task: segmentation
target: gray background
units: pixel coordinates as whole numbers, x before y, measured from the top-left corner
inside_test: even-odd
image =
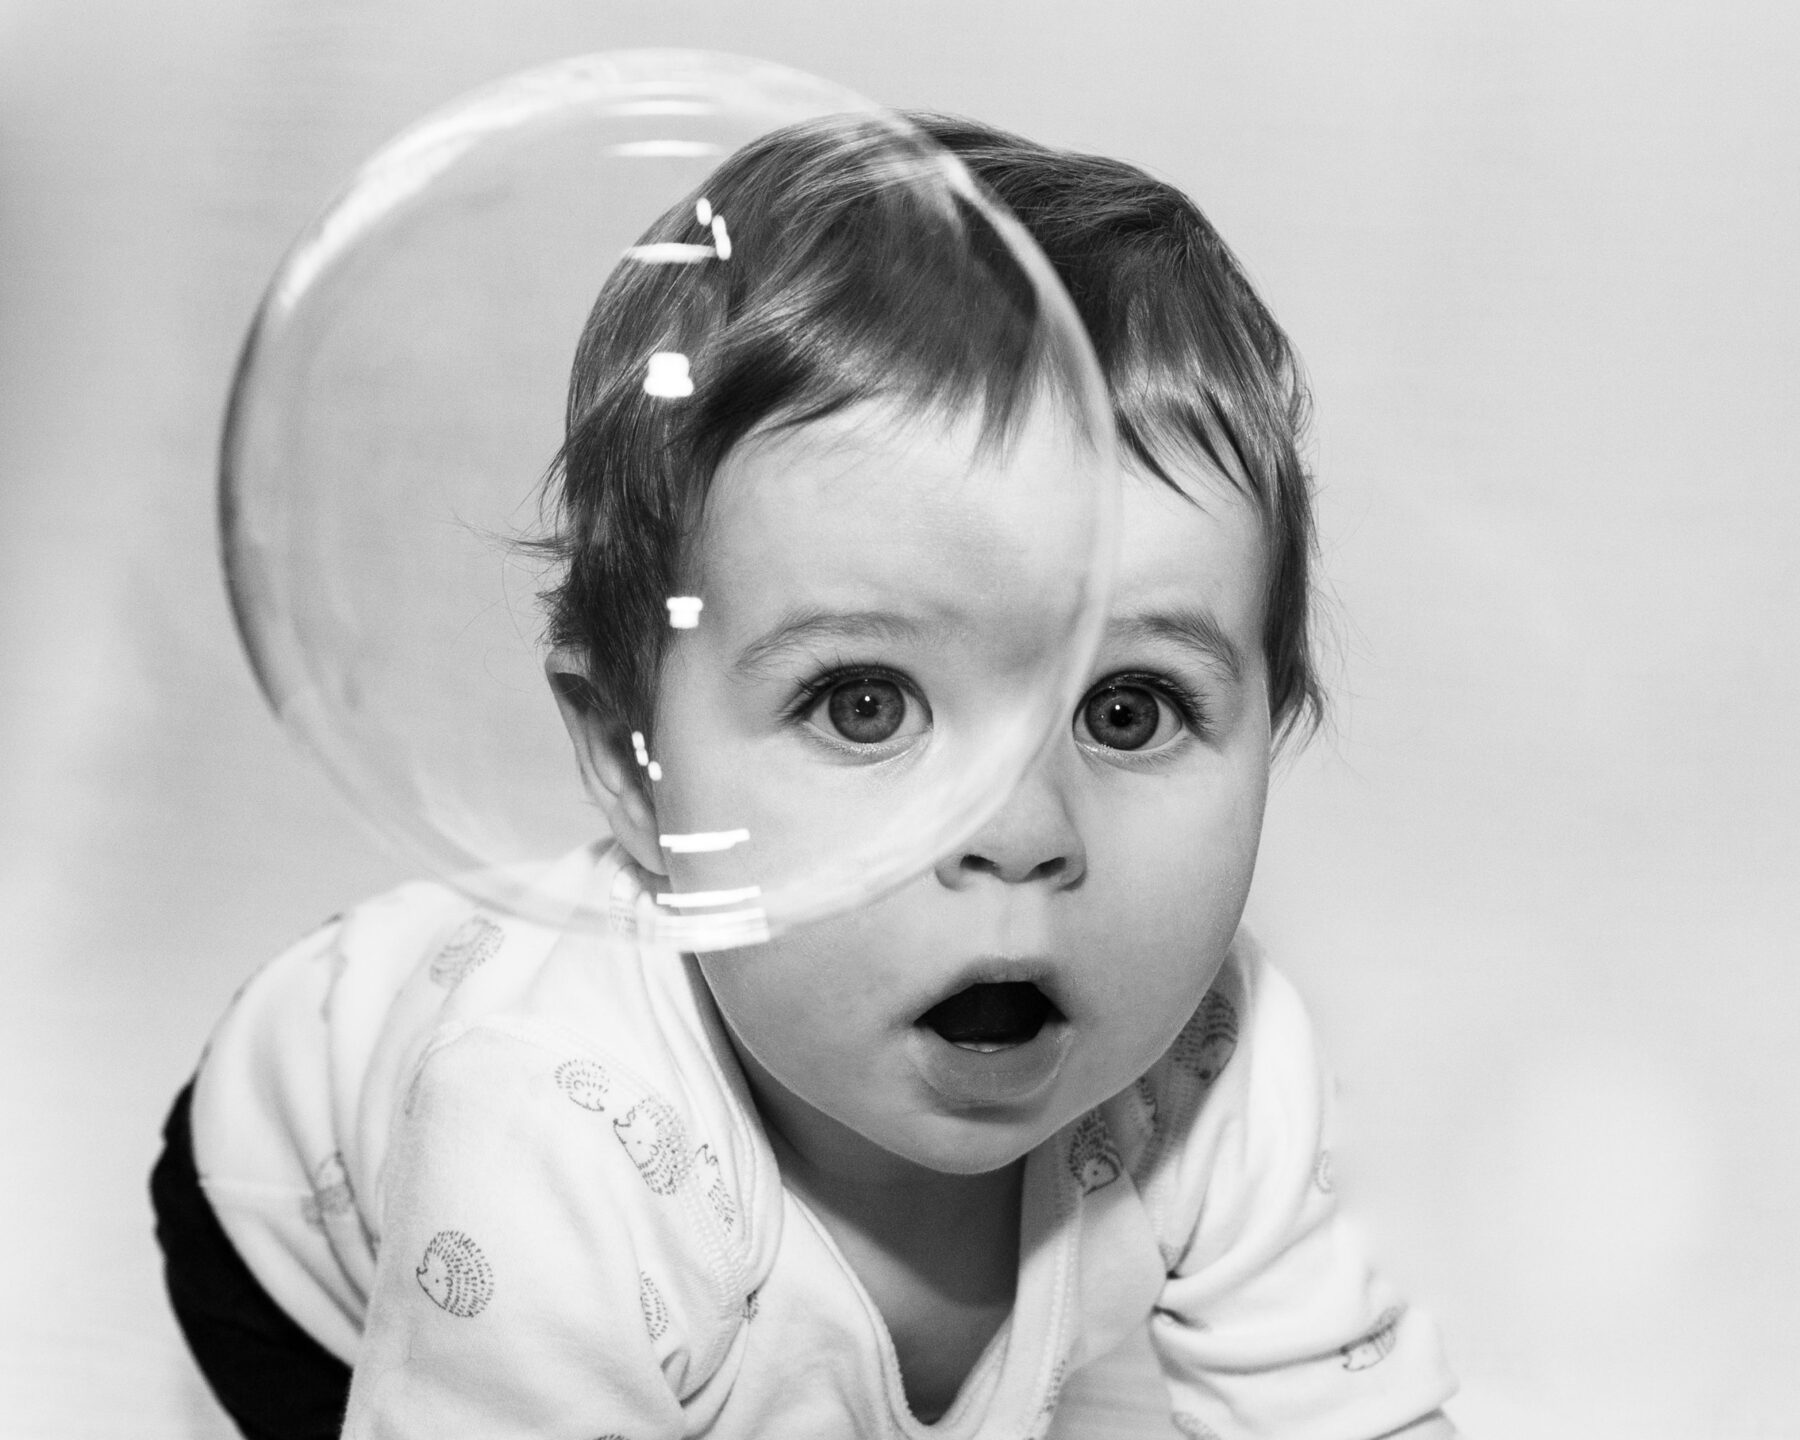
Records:
[[[1276,792],[1252,920],[1309,996],[1344,1079],[1355,1140],[1344,1188],[1391,1270],[1445,1322],[1467,1389],[1456,1413],[1478,1437],[1770,1436],[1800,1433],[1800,1261],[1788,1225],[1800,1206],[1800,1089],[1794,1083],[1800,813],[1796,438],[1800,22],[1792,8],[1743,4],[1155,4],[468,0],[0,0],[0,919],[10,1000],[0,1020],[0,1223],[8,1248],[0,1345],[0,1429],[24,1437],[221,1435],[161,1302],[142,1186],[161,1113],[227,995],[250,967],[324,915],[400,876],[265,715],[237,650],[217,578],[209,485],[222,399],[243,325],[285,245],[360,158],[421,112],[505,71],[578,51],[650,43],[741,50],[818,72],[891,104],[965,111],[1047,140],[1124,155],[1190,189],[1239,249],[1314,376],[1338,729],[1291,765]]]

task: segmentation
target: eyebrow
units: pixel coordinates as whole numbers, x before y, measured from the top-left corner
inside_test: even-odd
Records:
[[[1200,654],[1203,659],[1223,669],[1233,684],[1242,682],[1246,667],[1243,652],[1214,617],[1205,609],[1186,607],[1180,609],[1124,617],[1110,627],[1113,635],[1127,643],[1158,640],[1172,642]]]
[[[917,621],[891,611],[833,611],[810,609],[794,613],[746,645],[734,661],[732,670],[745,674],[756,674],[778,658],[820,642],[882,642],[917,641],[923,633]]]
[[[792,614],[742,648],[731,669],[752,676],[784,656],[820,642],[918,642],[925,632],[915,619],[890,611],[833,611],[810,609]],[[1173,643],[1198,654],[1203,661],[1223,670],[1232,683],[1241,683],[1246,668],[1242,651],[1213,616],[1202,608],[1184,608],[1127,616],[1113,622],[1108,631],[1115,640],[1126,644],[1153,641]]]

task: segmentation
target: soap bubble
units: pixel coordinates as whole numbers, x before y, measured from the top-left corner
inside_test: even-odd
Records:
[[[1070,723],[1097,646],[1112,557],[1118,466],[1103,379],[1070,303],[1025,231],[915,126],[827,82],[763,62],[692,52],[615,52],[568,61],[507,79],[428,118],[370,159],[279,267],[250,331],[231,397],[220,476],[224,559],[236,617],[256,675],[273,710],[393,848],[478,899],[543,923],[624,930],[697,951],[746,944],[871,899],[918,875],[992,817],[1049,737]],[[593,862],[614,832],[644,860],[623,886]],[[820,177],[839,209],[819,220]]]

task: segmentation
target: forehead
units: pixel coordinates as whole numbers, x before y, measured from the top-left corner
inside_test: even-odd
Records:
[[[1254,503],[1210,468],[1193,462],[1165,464],[1176,486],[1141,472],[1129,473],[1122,490],[1119,559],[1111,610],[1119,616],[1156,615],[1198,604],[1232,637],[1247,662],[1260,663],[1269,558],[1264,524]]]
[[[973,619],[1045,621],[1044,609],[1074,603],[1080,578],[1095,564],[1095,460],[1049,406],[1038,406],[1004,443],[983,444],[977,418],[906,414],[865,403],[815,423],[754,435],[732,451],[716,475],[691,562],[701,587],[725,600],[745,623],[764,623],[775,610],[900,610],[921,623],[959,629]],[[1123,480],[1114,612],[1203,603],[1253,647],[1260,630],[1263,557],[1262,529],[1253,506],[1222,481],[1193,467],[1175,471],[1181,491],[1135,473]]]

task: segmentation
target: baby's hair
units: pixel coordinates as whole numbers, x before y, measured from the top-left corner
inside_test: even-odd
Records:
[[[1311,400],[1294,350],[1217,232],[1187,195],[1131,165],[1103,157],[1058,151],[965,119],[919,115],[914,122],[948,150],[1017,217],[1047,256],[1082,317],[1106,379],[1122,444],[1132,460],[1178,490],[1171,472],[1183,459],[1200,462],[1249,495],[1264,526],[1267,567],[1263,644],[1268,671],[1271,718],[1278,735],[1308,734],[1322,719],[1325,700],[1314,663],[1310,629],[1314,532],[1311,477],[1302,459]]]
[[[551,642],[585,652],[589,702],[612,727],[653,733],[655,688],[668,630],[665,599],[680,592],[681,564],[719,463],[753,430],[804,424],[864,400],[883,399],[908,412],[956,415],[978,406],[984,441],[1003,440],[1034,396],[1073,384],[1041,337],[1032,285],[998,234],[952,185],[892,184],[931,154],[874,119],[843,117],[776,130],[734,154],[705,183],[705,208],[692,196],[653,225],[642,243],[710,244],[705,210],[725,217],[732,249],[728,263],[620,265],[602,289],[578,344],[568,399],[567,437],[548,481],[559,518],[549,548],[565,568],[546,596]],[[1210,224],[1181,192],[1122,162],[1050,149],[962,118],[909,116],[928,141],[947,150],[1024,225],[1051,262],[1087,327],[1106,379],[1122,441],[1132,461],[1172,486],[1183,462],[1204,464],[1248,495],[1263,519],[1268,558],[1265,647],[1272,719],[1280,734],[1315,724],[1322,706],[1307,633],[1312,532],[1310,479],[1300,458],[1309,402],[1292,349]],[[695,394],[676,403],[644,392],[648,357],[669,350],[686,356]]]

